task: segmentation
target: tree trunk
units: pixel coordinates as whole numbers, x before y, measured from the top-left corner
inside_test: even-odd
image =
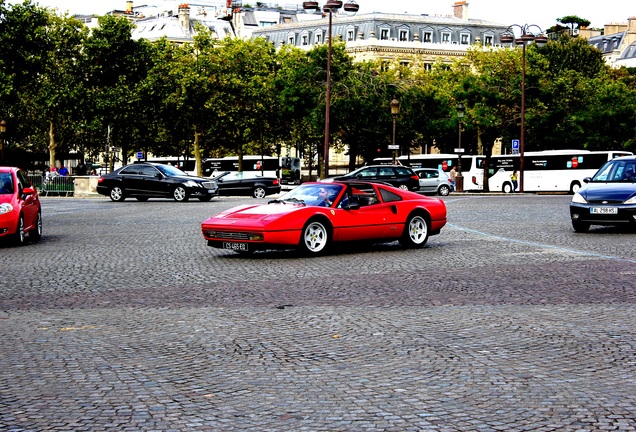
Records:
[[[193,145],[193,150],[195,159],[196,171],[196,176],[203,177],[202,160],[200,150],[200,142],[201,132],[199,131],[197,126],[195,126],[194,140]]]
[[[51,119],[49,126],[49,161],[50,167],[55,167],[56,155],[55,129],[55,124]]]

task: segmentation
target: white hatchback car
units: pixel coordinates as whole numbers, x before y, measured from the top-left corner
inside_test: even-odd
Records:
[[[420,193],[430,193],[437,194],[441,196],[447,196],[450,192],[454,190],[452,182],[448,174],[441,169],[429,168],[417,168],[413,171],[418,175],[419,179]]]

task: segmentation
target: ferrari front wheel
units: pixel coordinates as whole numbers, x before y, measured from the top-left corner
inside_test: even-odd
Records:
[[[407,222],[400,242],[403,247],[414,248],[423,247],[427,242],[429,235],[429,224],[424,216],[416,214],[409,217]]]
[[[326,250],[329,242],[329,230],[325,223],[321,221],[314,220],[309,222],[303,229],[299,246],[301,251],[310,254],[318,254]]]

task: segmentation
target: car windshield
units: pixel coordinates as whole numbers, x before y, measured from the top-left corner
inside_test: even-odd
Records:
[[[308,205],[320,205],[327,199],[332,203],[342,190],[344,186],[340,184],[331,184],[327,185],[323,184],[306,184],[297,187],[285,194],[275,201],[278,202],[301,202]]]
[[[188,174],[181,170],[173,166],[169,165],[156,165],[156,168],[164,174],[164,175],[169,176],[188,176]]]
[[[608,162],[598,170],[592,179],[592,182],[636,182],[636,160],[631,159],[629,160],[613,160]]]
[[[12,176],[10,172],[4,172],[0,173],[0,194],[13,194],[14,190],[14,188]]]

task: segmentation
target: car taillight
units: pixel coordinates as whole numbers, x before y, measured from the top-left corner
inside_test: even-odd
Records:
[[[413,175],[412,175],[409,177],[415,181],[419,182],[419,177],[415,174]]]
[[[104,177],[102,176],[101,175],[98,179],[98,183],[100,183],[104,181]]]
[[[279,181],[277,177],[274,181],[273,179],[272,185],[274,185],[274,186],[279,184]]]

